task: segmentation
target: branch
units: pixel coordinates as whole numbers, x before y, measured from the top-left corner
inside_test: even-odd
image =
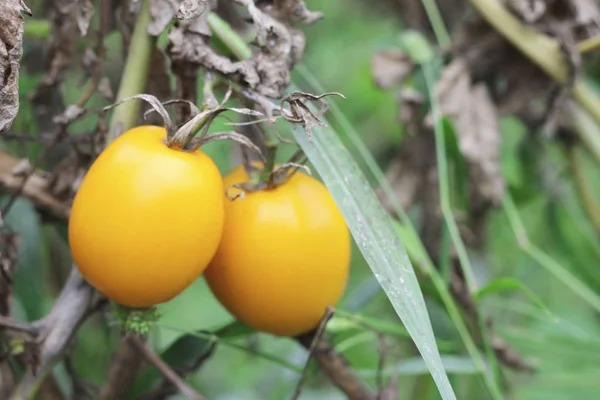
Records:
[[[21,191],[21,195],[34,203],[36,207],[48,213],[54,217],[61,219],[67,218],[70,212],[70,207],[63,202],[57,199],[47,192],[48,179],[40,172],[34,172],[27,180]],[[18,191],[21,187],[23,178],[19,177],[14,173],[21,161],[0,150],[0,185],[12,192]]]
[[[111,400],[124,398],[138,374],[142,371],[145,366],[144,359],[140,357],[129,341],[122,341],[112,360],[108,376],[98,398],[100,400]]]
[[[80,325],[95,309],[94,292],[93,288],[84,281],[76,267],[74,267],[68,280],[49,314],[41,320],[35,322],[31,325],[40,332],[41,343],[39,347],[39,363],[36,369],[28,368],[11,398],[15,400],[31,397],[54,364],[63,354],[68,343]]]
[[[328,307],[317,329],[314,332],[307,334],[313,337],[310,340],[310,345],[308,348],[308,354],[302,373],[301,377],[298,382],[296,388],[292,397],[292,400],[296,400],[300,397],[301,391],[305,382],[307,376],[307,372],[309,367],[310,361],[314,353],[319,340],[321,340],[324,333],[327,322],[332,318],[334,313],[332,308]]]
[[[191,387],[178,375],[158,356],[150,349],[146,345],[139,337],[134,336],[130,336],[127,340],[131,347],[136,349],[145,359],[156,367],[178,390],[181,393],[191,400],[206,400],[203,396],[198,393]]]
[[[349,400],[375,400],[376,396],[370,392],[370,391],[352,372],[345,357],[335,351],[332,345],[322,338],[314,344],[313,351],[313,356],[335,386],[345,393]],[[313,334],[297,337],[300,344],[309,350],[313,344]]]
[[[118,93],[116,99],[117,102],[123,99],[143,92],[146,87],[150,66],[150,61],[155,41],[155,38],[151,36],[147,33],[147,27],[151,19],[149,7],[149,0],[142,0],[142,6],[135,25],[130,44],[127,60],[124,68]],[[137,99],[122,104],[116,108],[111,120],[109,134],[107,138],[107,144],[114,139],[127,130],[135,126],[140,112],[141,104],[141,100]]]

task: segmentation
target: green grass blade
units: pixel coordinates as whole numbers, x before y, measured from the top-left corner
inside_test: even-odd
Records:
[[[296,140],[316,169],[337,203],[360,250],[416,345],[425,361],[443,399],[456,399],[455,395],[445,372],[435,340],[428,313],[420,287],[405,249],[396,232],[392,221],[381,205],[363,173],[337,135],[327,127],[313,127],[313,141],[309,140],[305,130],[300,125],[292,125],[292,131]],[[299,91],[296,87],[291,87],[291,91]],[[312,106],[313,113],[318,111]]]
[[[475,299],[480,300],[485,297],[500,292],[517,290],[515,291],[520,291],[526,295],[536,306],[547,314],[551,319],[556,321],[556,318],[546,306],[543,302],[533,291],[520,281],[516,279],[508,277],[504,277],[500,278],[497,278],[493,280],[480,289],[474,295]]]
[[[511,197],[507,194],[503,202],[503,207],[521,249],[537,262],[556,278],[562,282],[567,286],[576,294],[596,310],[600,312],[600,297],[582,281],[577,278],[574,274],[529,241],[523,222]]]

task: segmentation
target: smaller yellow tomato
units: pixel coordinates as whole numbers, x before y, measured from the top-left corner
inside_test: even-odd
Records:
[[[243,198],[225,201],[225,224],[222,238],[215,257],[205,272],[206,281],[216,297],[227,310],[240,321],[257,330],[283,336],[295,336],[317,327],[328,306],[335,307],[343,294],[348,276],[351,251],[351,238],[344,219],[327,189],[321,182],[305,174],[298,172],[286,182],[276,188],[255,192],[246,192]],[[248,177],[244,168],[239,166],[224,177],[224,187],[247,181]],[[228,194],[235,195],[238,189],[232,188]]]
[[[224,223],[224,189],[221,175],[212,159],[200,150],[189,152],[170,149],[164,142],[167,133],[165,129],[157,126],[140,126],[124,133],[107,147],[95,161],[87,173],[75,197],[69,221],[69,243],[75,263],[85,279],[101,293],[121,305],[139,308],[148,307],[170,300],[186,288],[204,271],[217,249]]]

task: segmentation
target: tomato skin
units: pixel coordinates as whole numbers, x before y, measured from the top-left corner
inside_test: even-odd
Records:
[[[212,159],[200,150],[189,153],[168,148],[163,141],[166,137],[166,129],[155,126],[140,126],[124,133],[103,151],[89,169],[74,199],[69,224],[69,242],[73,258],[84,278],[102,294],[121,305],[138,308],[148,307],[170,300],[192,283],[206,268],[218,247],[224,223],[224,188],[221,174]]]
[[[328,306],[335,307],[344,292],[348,276],[351,253],[351,237],[343,216],[325,186],[313,177],[298,172],[289,180],[278,188],[257,192],[246,192],[243,198],[225,201],[225,226],[219,249],[204,275],[208,284],[215,296],[226,309],[240,321],[257,330],[281,336],[293,336],[309,331],[318,325]],[[244,167],[240,165],[224,177],[224,187],[248,180]],[[228,194],[235,195],[239,189],[231,188]]]

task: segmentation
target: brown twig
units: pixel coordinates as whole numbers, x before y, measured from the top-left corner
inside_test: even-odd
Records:
[[[29,334],[33,336],[39,334],[39,330],[31,324],[14,320],[10,317],[0,315],[0,327]]]
[[[38,349],[39,364],[37,370],[28,369],[23,376],[11,399],[17,399],[28,398],[50,370],[56,360],[63,354],[68,343],[80,325],[89,315],[89,310],[94,308],[94,290],[83,279],[76,268],[73,268],[71,274],[60,295],[49,314],[41,320],[32,323],[33,327],[40,331],[40,338],[41,342]]]
[[[345,357],[335,351],[332,345],[322,338],[314,345],[313,356],[323,370],[327,375],[333,384],[346,394],[349,400],[374,400],[377,398],[371,392],[352,372]],[[296,339],[308,350],[312,344],[312,336],[303,336]]]
[[[47,183],[46,177],[39,171],[34,171],[25,182],[21,189],[22,181],[12,173],[18,165],[20,161],[17,159],[0,150],[0,186],[3,186],[10,191],[15,192],[20,191],[21,195],[34,203],[38,208],[47,212],[57,218],[63,219],[67,218],[70,212],[70,208],[64,203],[48,193],[46,189]]]
[[[104,62],[105,51],[104,40],[108,32],[111,8],[111,2],[108,0],[99,0],[100,6],[100,27],[97,42],[97,51],[96,49],[97,58],[94,66],[94,70],[90,81],[85,92],[84,92],[76,103],[77,107],[84,107],[88,101],[96,91],[102,76],[102,69]]]
[[[327,323],[333,316],[334,312],[331,307],[327,307],[326,311],[321,320],[319,325],[316,330],[308,334],[310,337],[312,334],[312,338],[308,351],[307,358],[304,365],[301,376],[298,382],[294,392],[291,399],[294,400],[298,400],[307,377],[307,374],[310,362],[318,342],[321,340]]]
[[[180,393],[192,400],[204,400],[206,399],[191,387],[178,375],[158,356],[150,349],[146,345],[138,336],[129,336],[126,341],[145,358],[145,360],[154,365],[172,384],[176,386]]]
[[[110,400],[123,398],[127,393],[136,377],[143,369],[146,365],[145,361],[138,353],[129,341],[122,341],[112,359],[108,375],[99,395],[98,400]]]
[[[59,142],[66,133],[66,126],[61,126],[50,142],[45,146],[43,150],[28,169],[27,173],[22,178],[21,183],[16,187],[8,201],[2,208],[0,211],[0,215],[6,216],[12,207],[17,198],[22,194],[29,180],[34,174],[48,154],[51,149]]]
[[[177,393],[178,389],[168,378],[164,377],[162,382],[152,392],[144,394],[137,398],[137,400],[162,400]],[[173,368],[178,375],[183,376],[199,369],[212,355],[216,349],[217,341],[211,343],[207,351],[200,355],[192,364],[177,368]]]

